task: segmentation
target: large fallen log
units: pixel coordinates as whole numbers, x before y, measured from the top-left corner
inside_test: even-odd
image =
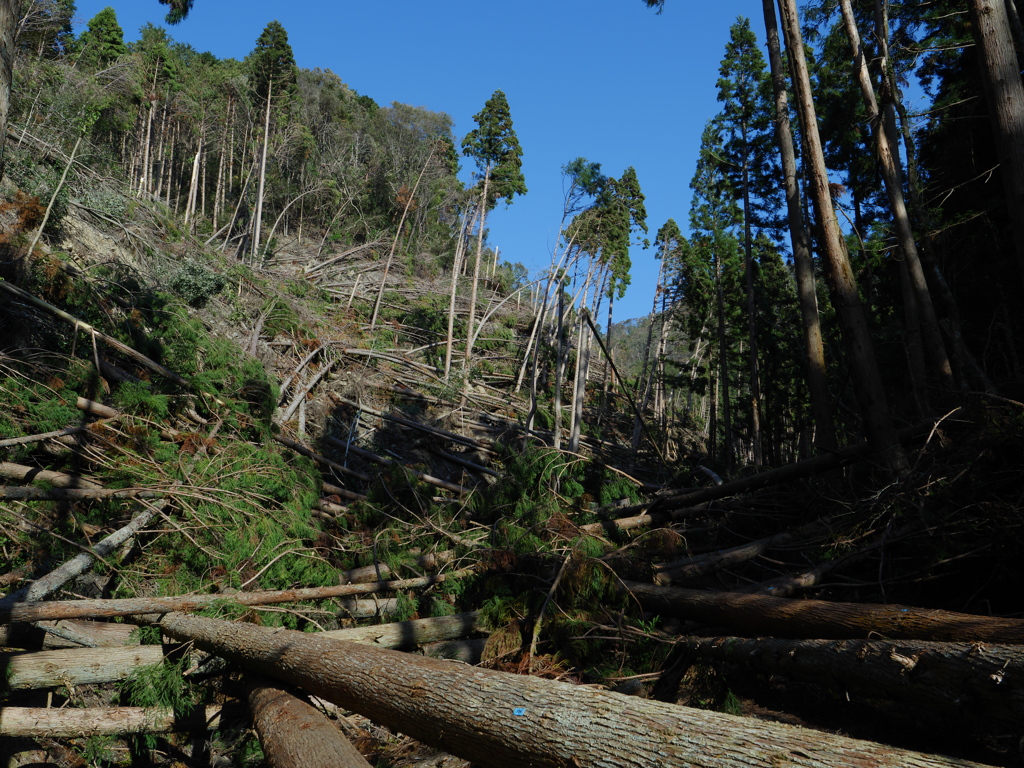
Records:
[[[744,663],[751,669],[844,690],[848,697],[910,705],[933,723],[939,719],[988,732],[1024,734],[1024,646],[975,643],[947,643],[923,641],[831,640],[787,640],[775,638],[709,638],[681,637],[676,643],[703,657]]]
[[[6,686],[10,689],[35,689],[52,687],[104,683],[126,679],[137,667],[163,662],[165,650],[159,644],[120,648],[80,648],[21,653],[0,653],[0,668],[6,673]]]
[[[622,584],[647,610],[731,628],[746,634],[796,638],[849,639],[872,637],[952,641],[975,641],[1001,643],[1024,643],[1024,620],[981,616],[940,610],[894,605],[865,604],[779,598],[769,596],[665,587],[627,581]]]
[[[313,600],[394,590],[412,589],[442,583],[447,579],[472,574],[472,568],[448,573],[410,579],[383,581],[366,584],[350,584],[337,586],[268,591],[227,593],[168,597],[84,600],[18,603],[0,608],[0,623],[66,619],[71,618],[102,618],[106,617],[165,613],[171,611],[186,611],[219,604],[228,605],[264,605]]]
[[[858,766],[924,768],[965,768],[975,763],[914,752],[790,726],[644,700],[607,691],[540,678],[510,674],[335,641],[296,631],[278,631],[245,624],[171,613],[160,619],[159,627],[170,636],[236,662],[249,669],[298,686],[319,697],[359,713],[378,723],[483,766],[526,766],[561,768],[572,766],[717,766],[724,768],[747,766]]]
[[[334,723],[318,710],[262,676],[250,676],[246,683],[246,694],[252,714],[253,724],[269,763],[274,768],[369,768],[369,764]]]
[[[221,706],[210,706],[185,716],[166,708],[117,707],[111,708],[25,708],[0,706],[0,737],[79,737],[124,735],[136,733],[159,733],[215,730],[219,728],[222,710]]]

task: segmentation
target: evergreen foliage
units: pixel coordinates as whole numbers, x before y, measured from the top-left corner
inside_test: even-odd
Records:
[[[510,205],[515,195],[525,195],[527,190],[522,172],[522,150],[514,130],[509,106],[505,94],[498,89],[486,102],[483,109],[473,117],[478,125],[462,141],[463,154],[473,159],[478,167],[481,188],[485,177],[489,177],[487,207],[492,209],[499,199],[504,199]]]
[[[87,28],[80,36],[78,42],[78,59],[83,66],[95,68],[105,68],[129,52],[124,42],[124,33],[118,22],[115,10],[108,6],[102,10],[88,22]]]

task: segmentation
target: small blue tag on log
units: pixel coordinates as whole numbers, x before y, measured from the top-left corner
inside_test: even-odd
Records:
[[[513,716],[525,716],[526,712],[526,709],[522,707],[518,707],[513,709]]]

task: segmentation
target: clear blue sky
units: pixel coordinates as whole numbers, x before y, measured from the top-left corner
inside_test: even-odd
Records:
[[[660,17],[638,0],[520,0],[516,3],[404,0],[386,2],[231,0],[197,0],[188,21],[168,29],[174,38],[221,58],[245,58],[267,23],[275,19],[285,26],[299,66],[332,70],[353,88],[384,106],[397,101],[452,115],[457,142],[475,126],[472,117],[497,88],[506,92],[523,152],[523,168],[529,192],[506,209],[502,204],[488,219],[491,242],[507,260],[525,263],[533,273],[548,265],[557,234],[563,197],[561,167],[578,155],[600,163],[605,174],[617,176],[629,165],[635,166],[646,200],[651,237],[670,216],[685,229],[691,193],[688,186],[695,167],[703,125],[718,109],[715,84],[729,28],[739,15],[750,15],[755,31],[762,28],[760,3],[727,0],[699,3],[688,0],[670,0]],[[166,7],[153,0],[78,0],[78,32],[103,6],[113,6],[128,41],[137,40],[139,28],[147,22],[162,25]],[[658,269],[652,250],[632,249],[632,287],[616,308],[616,321],[649,313]]]

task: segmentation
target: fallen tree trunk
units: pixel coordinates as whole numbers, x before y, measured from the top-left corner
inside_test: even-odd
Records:
[[[0,653],[0,668],[6,676],[6,686],[11,689],[29,689],[111,682],[127,679],[138,667],[163,662],[165,652],[161,645],[136,646],[132,647],[74,648],[22,653]],[[475,612],[323,632],[324,637],[391,649],[411,649],[417,646],[454,641],[473,633],[486,631]],[[130,631],[133,627],[121,625]]]
[[[417,471],[395,461],[378,455],[354,445],[348,445],[347,450],[381,465],[388,467],[400,467],[406,472],[422,481],[440,488],[462,494],[470,493],[471,489]],[[327,436],[326,441],[342,448],[347,448],[343,441]]]
[[[818,456],[717,486],[660,497],[653,502],[652,510],[668,510],[723,498],[816,475],[852,463],[870,458],[875,452],[870,443],[864,442],[831,453]],[[898,431],[896,435],[901,442],[906,442],[929,433],[938,423],[961,411],[958,409],[941,420],[929,419]]]
[[[6,686],[10,689],[34,689],[111,682],[125,679],[140,666],[161,663],[164,658],[164,648],[158,644],[124,648],[77,648],[12,654],[0,652],[0,670],[4,670],[6,675]]]
[[[669,562],[654,565],[654,583],[665,586],[670,585],[674,582],[688,578],[695,578],[717,569],[731,566],[754,559],[773,547],[791,542],[795,537],[793,533],[786,532],[730,548]]]
[[[363,627],[335,630],[324,632],[322,636],[334,639],[392,649],[400,649],[461,638],[472,633],[485,631],[477,611],[455,615],[422,619]]]
[[[431,745],[484,766],[693,766],[846,766],[963,768],[973,764],[789,726],[649,701],[597,689],[528,676],[521,676],[335,641],[296,631],[277,631],[246,624],[169,613],[158,622],[165,634],[236,662],[252,670],[304,688],[308,692]]]
[[[221,706],[211,706],[187,716],[176,715],[172,710],[161,708],[118,707],[110,708],[25,708],[0,706],[0,737],[72,737],[113,736],[137,733],[159,733],[214,730],[219,729],[222,710]]]
[[[0,647],[17,648],[28,650],[93,647],[120,647],[139,644],[138,638],[132,636],[136,628],[130,625],[91,621],[70,620],[55,622],[51,621],[32,624],[16,624],[0,626]]]
[[[100,541],[86,552],[82,552],[46,575],[34,581],[27,586],[0,599],[0,616],[8,609],[17,604],[41,600],[91,567],[94,561],[105,557],[132,537],[152,519],[154,511],[146,510],[135,517],[129,523]]]
[[[8,462],[0,462],[0,476],[24,483],[44,482],[49,485],[58,488],[100,489],[102,486],[95,482],[82,477],[49,470],[45,470]]]
[[[946,643],[922,641],[830,640],[786,640],[774,638],[708,638],[682,637],[676,643],[703,657],[743,663],[759,671],[838,688],[859,698],[912,705],[915,711],[927,712],[929,723],[937,717],[960,726],[967,723],[986,732],[1024,732],[1024,647],[975,643]]]
[[[46,488],[34,486],[5,486],[0,488],[0,499],[11,500],[73,501],[78,500],[108,499],[115,498],[123,499],[138,498],[162,498],[168,495],[168,491],[144,489],[64,488]]]
[[[246,691],[254,726],[269,764],[275,768],[369,768],[369,764],[343,734],[339,728],[317,709],[261,676],[254,676],[246,680]]]
[[[101,618],[105,617],[165,613],[171,611],[185,611],[218,604],[233,605],[263,605],[321,599],[394,590],[411,589],[442,583],[448,578],[464,576],[474,573],[471,568],[449,573],[403,580],[382,581],[368,584],[351,584],[328,587],[300,588],[285,590],[168,597],[84,600],[19,603],[0,608],[0,623],[66,619],[71,618]]]
[[[626,581],[623,586],[649,610],[730,627],[745,633],[781,637],[828,639],[852,639],[876,636],[898,639],[1024,643],[1024,620],[990,617],[896,605],[865,604],[779,598],[769,596],[665,587]]]
[[[707,504],[690,507],[652,510],[644,514],[607,520],[580,526],[580,530],[589,534],[611,533],[616,531],[627,530],[648,526],[665,524],[684,520],[709,511]],[[644,505],[639,505],[640,508],[650,507],[654,502]],[[630,506],[630,510],[637,509]]]
[[[279,435],[274,435],[273,439],[299,453],[321,464],[337,471],[368,483],[370,479],[369,475],[351,469],[329,459],[317,453],[297,442]]]

